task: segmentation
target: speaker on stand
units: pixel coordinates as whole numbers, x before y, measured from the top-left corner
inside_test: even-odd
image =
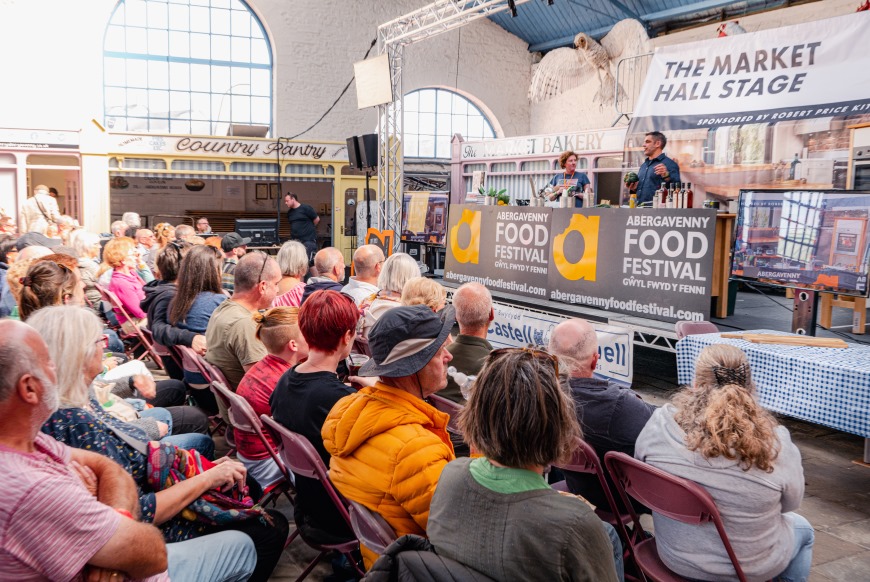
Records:
[[[378,166],[378,139],[376,134],[367,134],[360,136],[353,136],[346,139],[350,166],[358,170],[365,170],[366,174],[365,196],[366,208],[366,227],[371,229],[370,192],[370,179],[373,171],[377,170]]]

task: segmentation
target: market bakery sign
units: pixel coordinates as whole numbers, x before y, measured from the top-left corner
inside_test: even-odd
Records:
[[[652,128],[661,131],[773,122],[784,120],[870,113],[870,52],[865,49],[866,30],[870,24],[870,12],[862,12],[791,26],[660,48],[655,53],[639,97],[629,133],[635,134]]]
[[[202,157],[216,157],[225,158],[233,156],[251,158],[264,158],[274,161],[279,157],[282,161],[295,160],[332,160],[344,161],[348,159],[346,145],[342,144],[277,140],[225,138],[216,137],[141,135],[135,134],[115,134],[117,141],[112,153],[131,154],[163,154],[180,153]]]
[[[716,211],[711,209],[645,209],[634,211],[619,209],[564,209],[451,205],[445,279],[458,283],[473,281],[482,283],[493,291],[582,305],[664,321],[703,320],[709,318]]]
[[[559,154],[564,151],[575,151],[579,152],[596,151],[613,151],[622,150],[625,137],[625,128],[621,129],[605,130],[562,134],[530,136],[519,138],[508,138],[465,142],[461,143],[461,155],[463,160],[524,156],[547,155]]]

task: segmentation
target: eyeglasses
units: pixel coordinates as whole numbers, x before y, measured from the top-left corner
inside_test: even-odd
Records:
[[[539,349],[528,347],[524,347],[522,348],[502,348],[494,350],[490,353],[490,357],[491,361],[495,361],[502,356],[507,354],[520,352],[527,353],[538,359],[547,361],[552,364],[554,371],[557,376],[559,375],[559,358],[547,352]]]
[[[101,335],[96,341],[95,344],[99,346],[104,349],[108,349],[109,344],[109,340],[108,335],[103,334],[105,335]]]
[[[266,265],[269,259],[269,255],[264,253],[264,260],[259,273],[257,283],[263,282],[262,281],[262,276]]]

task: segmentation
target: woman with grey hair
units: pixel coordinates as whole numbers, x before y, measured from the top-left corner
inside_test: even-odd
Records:
[[[300,307],[305,285],[304,279],[309,267],[308,253],[304,245],[297,241],[287,241],[282,246],[277,255],[277,261],[281,269],[282,277],[279,283],[278,294],[272,303],[272,307]]]
[[[413,278],[421,276],[420,267],[416,260],[406,253],[400,253],[391,254],[384,262],[377,284],[380,290],[360,303],[360,316],[357,332],[357,340],[354,351],[370,355],[368,351],[368,336],[371,328],[384,312],[394,307],[401,305],[402,292],[406,283]]]
[[[84,287],[84,292],[87,302],[87,306],[93,310],[98,316],[103,317],[103,313],[100,307],[102,298],[96,287],[98,281],[99,257],[101,249],[99,235],[85,230],[81,229],[71,233],[70,243],[78,255],[78,267]]]

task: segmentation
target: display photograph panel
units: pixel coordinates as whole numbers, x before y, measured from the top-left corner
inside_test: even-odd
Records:
[[[851,295],[866,296],[868,267],[870,263],[870,238],[867,233],[870,221],[870,192],[823,190],[740,190],[736,235],[733,249],[731,274],[733,278],[780,286],[822,290]]]
[[[403,199],[401,240],[407,242],[416,242],[434,245],[443,245],[446,232],[448,205],[448,194],[444,192],[406,192]]]

